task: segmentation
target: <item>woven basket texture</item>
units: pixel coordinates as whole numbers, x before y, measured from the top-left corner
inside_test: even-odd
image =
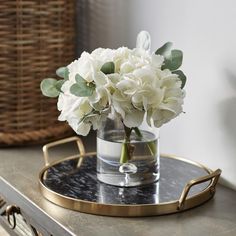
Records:
[[[43,78],[50,77],[55,78],[55,71],[58,67],[66,65],[74,59],[75,55],[75,4],[73,0],[69,1],[65,0],[10,0],[8,1],[1,1],[0,6],[0,110],[0,146],[16,145],[40,143],[66,136],[72,131],[65,123],[57,121],[58,113],[56,106],[57,99],[43,97],[40,90],[40,83]]]

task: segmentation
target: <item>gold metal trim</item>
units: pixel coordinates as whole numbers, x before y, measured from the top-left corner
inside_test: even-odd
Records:
[[[82,141],[79,137],[75,136],[74,136],[72,137],[71,137],[63,139],[53,142],[47,144],[43,146],[43,150],[44,156],[45,165],[48,166],[50,162],[49,161],[49,149],[56,146],[64,144],[75,141],[77,144],[78,149],[80,154],[83,155],[85,154],[85,148]],[[82,159],[79,159],[78,165],[79,167],[82,163]]]
[[[221,173],[220,169],[213,171],[205,166],[196,162],[172,155],[162,154],[161,156],[165,158],[170,158],[185,162],[199,167],[206,171],[207,175],[190,181],[191,182],[187,183],[182,192],[180,199],[175,201],[165,202],[158,204],[143,204],[133,205],[111,204],[105,204],[70,198],[57,193],[53,191],[46,187],[43,183],[43,178],[45,173],[47,169],[56,164],[66,160],[74,159],[80,157],[81,161],[84,157],[89,156],[96,155],[96,152],[85,153],[84,149],[78,149],[81,151],[80,154],[68,157],[58,161],[53,162],[49,165],[49,158],[47,150],[48,147],[52,147],[70,141],[78,141],[79,139],[77,136],[72,139],[66,139],[55,142],[52,144],[45,145],[43,150],[46,154],[45,161],[46,166],[43,168],[39,174],[39,187],[41,192],[45,198],[54,203],[60,206],[70,209],[86,213],[101,215],[112,216],[133,217],[144,216],[163,215],[167,214],[180,212],[194,207],[200,205],[213,197],[215,193],[215,189]],[[202,183],[207,181],[210,181],[209,185],[203,190],[197,194],[192,196],[188,196],[190,189],[195,185]],[[80,139],[79,143],[83,145],[82,141]]]
[[[221,173],[221,171],[222,170],[218,169],[217,170],[206,176],[201,177],[197,179],[192,180],[188,183],[185,186],[182,192],[181,196],[179,200],[179,204],[178,208],[181,209],[184,207],[184,204],[190,190],[193,186],[210,180],[213,180],[209,186],[210,186],[210,190],[209,188],[211,194],[215,193],[215,188]]]

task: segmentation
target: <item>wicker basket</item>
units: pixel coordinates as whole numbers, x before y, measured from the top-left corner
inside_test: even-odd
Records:
[[[52,99],[43,97],[39,88],[41,80],[46,77],[55,77],[55,72],[56,68],[67,64],[73,60],[75,52],[75,26],[74,22],[75,12],[75,5],[74,1],[60,0],[12,0],[8,1],[1,1],[0,8],[0,112],[0,146],[13,145],[17,145],[43,142],[54,139],[58,139],[66,135],[71,132],[69,127],[64,123],[57,121],[58,113],[56,106],[56,99]]]

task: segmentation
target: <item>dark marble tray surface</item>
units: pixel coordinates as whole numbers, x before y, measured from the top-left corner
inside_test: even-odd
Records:
[[[78,170],[77,165],[78,159],[66,160],[54,165],[47,170],[47,174],[45,180],[43,180],[43,184],[48,188],[55,192],[65,196],[80,200],[108,204],[156,204],[178,200],[186,183],[193,179],[203,176],[207,174],[205,170],[197,166],[180,160],[163,157],[160,158],[160,179],[157,183],[136,187],[125,188],[113,186],[102,183],[96,178],[96,157],[92,156],[85,158],[80,168]],[[197,194],[208,186],[209,182],[207,182],[194,186],[190,191],[189,195]]]

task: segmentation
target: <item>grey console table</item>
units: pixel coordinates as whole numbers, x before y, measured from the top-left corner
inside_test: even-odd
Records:
[[[73,211],[60,207],[50,202],[43,198],[38,189],[38,174],[44,164],[42,155],[41,146],[30,146],[32,147],[5,148],[0,150],[0,196],[2,200],[0,200],[0,224],[12,235],[28,235],[65,236],[69,235],[88,236],[120,236],[124,235],[133,236],[170,236],[168,235],[183,236],[187,235],[196,236],[202,235],[213,236],[236,236],[236,192],[220,185],[217,187],[217,191],[214,199],[199,207],[182,213],[156,217],[130,218],[120,218],[91,215]],[[12,230],[9,225],[4,214],[7,205],[14,205],[19,211],[21,218],[16,220],[16,227]],[[75,151],[75,147],[70,146],[66,146],[54,150],[55,159],[67,156],[73,151]],[[93,149],[91,144],[93,141],[86,139],[85,144],[90,151]],[[25,223],[29,225],[24,228],[21,224]]]

